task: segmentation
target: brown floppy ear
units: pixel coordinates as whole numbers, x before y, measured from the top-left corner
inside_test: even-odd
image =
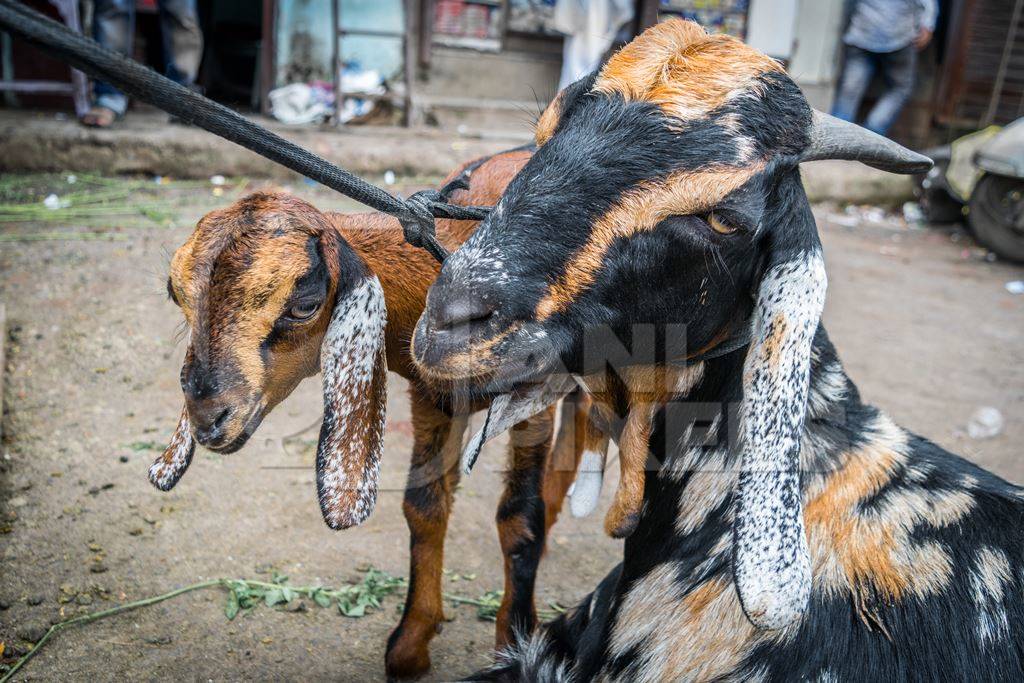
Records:
[[[190,464],[195,450],[195,441],[191,433],[191,427],[187,411],[183,408],[177,427],[166,450],[154,461],[149,470],[149,479],[152,484],[162,491],[168,491],[175,486]]]
[[[376,275],[364,275],[338,293],[330,322],[321,347],[321,362],[324,404],[324,413],[316,459],[318,496],[324,520],[332,529],[343,529],[359,524],[369,516],[376,502],[385,421],[387,369],[384,340],[386,313],[383,291]]]

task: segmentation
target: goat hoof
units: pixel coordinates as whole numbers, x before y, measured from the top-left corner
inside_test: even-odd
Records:
[[[409,651],[399,652],[392,650],[386,654],[385,670],[388,681],[406,681],[418,679],[427,673],[431,667],[430,655],[424,650],[420,652]]]
[[[388,641],[385,659],[385,670],[388,680],[413,680],[421,677],[431,669],[431,662],[428,643],[435,630],[441,624],[433,625],[422,624],[420,629],[404,630],[400,627],[395,629]],[[415,631],[422,631],[418,635]]]

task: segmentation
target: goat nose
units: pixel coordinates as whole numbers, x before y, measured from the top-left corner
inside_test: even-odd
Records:
[[[215,444],[224,434],[224,427],[233,410],[229,407],[224,407],[212,402],[200,401],[202,402],[190,402],[188,406],[188,414],[194,428],[196,439],[204,445]]]
[[[431,307],[432,326],[437,333],[460,332],[468,333],[492,317],[497,307],[495,303],[489,297],[459,293],[451,295],[444,296],[436,306]]]

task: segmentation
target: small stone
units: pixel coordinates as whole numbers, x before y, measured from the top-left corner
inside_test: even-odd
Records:
[[[35,643],[44,637],[49,628],[49,626],[41,622],[29,622],[20,626],[16,632],[17,637],[31,643]]]
[[[985,406],[977,409],[972,415],[967,426],[967,433],[973,439],[987,439],[995,437],[1002,433],[1005,425],[1005,421],[1001,412],[996,408],[989,406]]]
[[[93,597],[88,593],[81,593],[76,596],[76,600],[77,604],[82,605],[89,605],[93,603]]]
[[[25,506],[28,502],[26,497],[22,496],[17,496],[10,499],[9,498],[8,505],[13,508],[17,508]]]
[[[122,455],[120,456],[119,457],[119,461],[122,463],[128,463],[130,458],[126,455]]]
[[[155,525],[157,521],[156,519],[149,515],[145,515],[142,520],[151,525]]]
[[[32,594],[26,598],[26,603],[32,606],[36,606],[42,604],[45,600],[45,595],[41,594]]]
[[[102,547],[98,544],[94,542],[93,543],[89,543],[88,547],[90,551],[94,552],[98,552],[102,551]]]
[[[10,599],[6,597],[0,597],[0,612],[8,609],[11,607],[12,603]]]
[[[160,646],[167,645],[172,643],[172,638],[166,635],[157,636],[149,637],[144,639],[147,644]]]
[[[269,645],[269,644],[273,643],[273,639],[270,637],[263,637],[260,642],[265,645]]]
[[[90,566],[90,572],[96,574],[104,573],[108,571],[108,567],[104,563],[100,562],[96,562]]]
[[[137,528],[137,527],[130,530],[129,533],[132,536],[141,536],[144,532],[142,528]]]

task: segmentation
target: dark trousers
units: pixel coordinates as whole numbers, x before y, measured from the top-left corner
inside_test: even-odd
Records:
[[[184,85],[192,85],[196,78],[202,54],[202,38],[197,13],[197,0],[157,0],[165,61],[165,74],[173,80]],[[93,28],[94,38],[102,45],[126,55],[131,54],[135,28],[135,0],[95,0]],[[110,109],[119,115],[123,115],[127,108],[127,96],[109,84],[96,81],[94,91],[96,104]]]
[[[838,91],[833,106],[832,115],[848,121],[854,121],[864,95],[876,75],[881,75],[885,82],[886,91],[873,107],[864,123],[866,128],[885,136],[912,94],[916,74],[917,52],[913,45],[888,53],[878,53],[847,45],[845,49],[845,64]]]

